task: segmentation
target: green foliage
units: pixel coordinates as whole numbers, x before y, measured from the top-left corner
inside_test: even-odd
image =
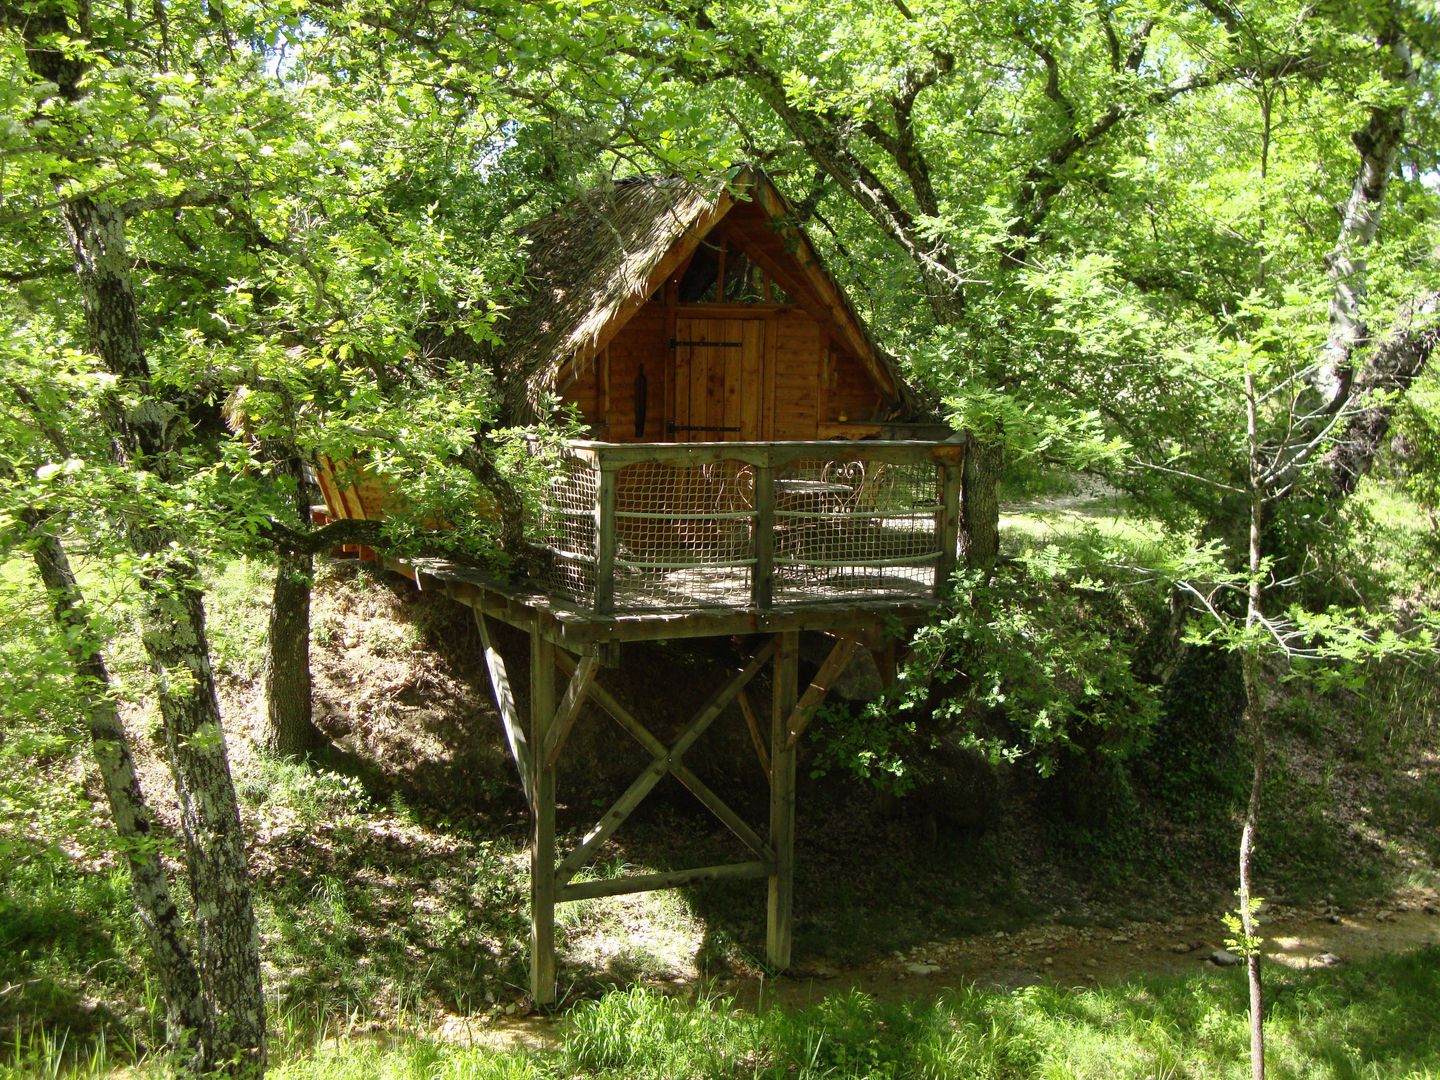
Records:
[[[1052,545],[1026,554],[989,577],[979,571],[957,572],[953,613],[919,631],[905,671],[902,704],[918,705],[936,682],[948,688],[935,710],[937,721],[962,734],[965,742],[995,760],[1030,759],[1043,776],[1052,773],[1066,751],[1091,747],[1124,757],[1141,746],[1159,711],[1155,689],[1139,681],[1130,665],[1134,647],[1123,635],[1126,624],[1136,625],[1138,598],[1095,575],[1101,571],[1086,552]]]

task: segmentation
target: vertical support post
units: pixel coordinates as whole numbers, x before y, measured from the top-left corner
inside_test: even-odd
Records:
[[[947,463],[940,466],[940,505],[937,517],[937,538],[939,549],[934,587],[934,594],[942,597],[948,595],[950,588],[950,579],[956,565],[959,539],[960,517],[960,504],[963,474],[963,465]]]
[[[597,614],[609,614],[614,607],[614,569],[617,545],[616,538],[617,471],[612,467],[608,467],[602,460],[599,465],[599,472],[595,510],[596,556],[595,610]]]
[[[555,843],[556,765],[546,765],[543,752],[531,757],[533,773],[532,788],[534,799],[530,860],[531,878],[531,898],[530,977],[532,998],[538,1006],[553,1004],[556,999],[556,975],[554,934],[556,898]],[[530,657],[530,746],[544,747],[556,709],[555,690],[555,645],[532,630]]]
[[[770,844],[775,856],[775,867],[769,879],[767,922],[767,961],[773,969],[782,970],[789,966],[792,951],[797,748],[790,743],[788,725],[798,697],[799,632],[789,631],[778,635],[778,647],[774,658],[771,733]]]
[[[753,545],[755,560],[752,570],[752,606],[759,610],[771,609],[773,598],[775,523],[774,470],[770,462],[755,466]]]

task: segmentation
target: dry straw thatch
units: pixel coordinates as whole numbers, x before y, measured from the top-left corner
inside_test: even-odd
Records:
[[[532,285],[526,303],[512,310],[501,331],[504,343],[497,369],[501,375],[507,407],[516,419],[531,419],[552,390],[561,367],[574,356],[586,353],[626,303],[644,295],[655,267],[674,246],[720,200],[724,189],[720,183],[705,189],[680,178],[638,177],[619,181],[610,188],[593,190],[525,229],[529,239],[528,274]]]

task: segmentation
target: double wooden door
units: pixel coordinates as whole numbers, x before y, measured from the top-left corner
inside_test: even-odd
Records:
[[[764,403],[766,338],[766,320],[753,318],[716,318],[682,317],[676,319],[671,438],[677,441],[761,441],[767,438]]]

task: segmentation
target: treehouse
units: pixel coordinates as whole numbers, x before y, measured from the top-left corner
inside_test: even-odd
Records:
[[[593,437],[567,443],[553,472],[541,520],[529,530],[549,551],[542,577],[517,587],[435,559],[399,566],[423,588],[443,589],[474,609],[499,709],[535,822],[532,849],[532,989],[538,1003],[554,1000],[554,907],[561,902],[732,877],[769,880],[768,962],[787,967],[791,949],[796,746],[807,724],[858,647],[873,651],[883,671],[894,667],[882,626],[913,624],[939,601],[956,558],[964,439],[924,419],[909,388],[819,261],[786,200],[761,172],[745,169],[725,187],[706,188],[675,179],[636,178],[590,193],[528,229],[529,298],[510,313],[493,366],[509,419],[527,424],[559,402],[574,409]],[[750,654],[667,746],[598,681],[624,642],[744,635]],[[575,880],[611,834],[665,775],[673,775],[728,827],[748,853],[740,863],[602,881]],[[556,860],[555,765],[587,702],[610,717],[652,755],[652,763],[576,847]],[[770,826],[764,837],[683,764],[682,754],[727,711],[745,721],[771,786]],[[531,637],[528,724],[519,714],[505,661],[491,639],[490,618],[517,626]],[[330,515],[371,518],[383,512],[383,491],[318,470]],[[797,637],[807,631],[831,635],[829,655],[801,686]],[[767,735],[744,687],[768,666],[772,697]]]

